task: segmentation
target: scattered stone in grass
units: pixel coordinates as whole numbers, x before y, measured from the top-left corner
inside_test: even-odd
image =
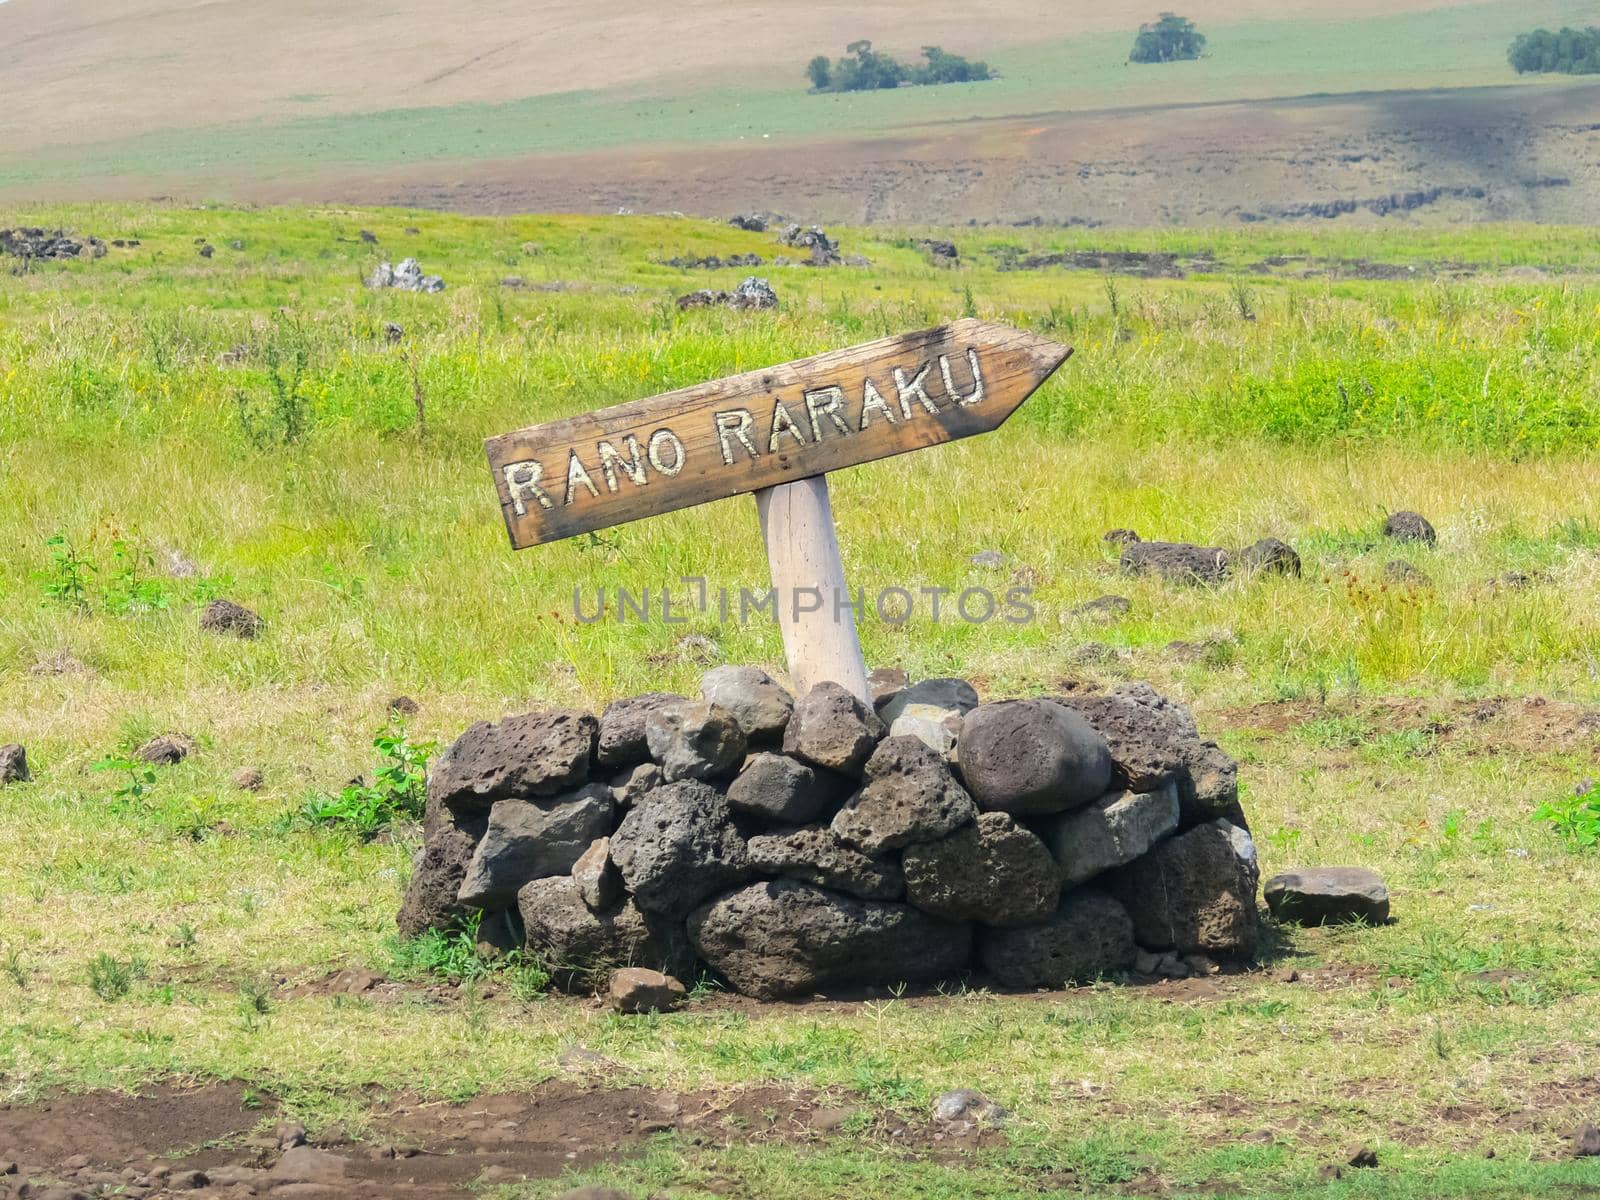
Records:
[[[236,789],[249,792],[259,792],[264,785],[264,772],[258,767],[242,767],[232,775],[232,784]]]
[[[682,1007],[687,998],[687,990],[682,982],[664,973],[643,968],[630,967],[617,970],[611,974],[608,990],[609,1003],[620,1013],[631,1015],[653,1012],[670,1012]]]
[[[1343,1179],[1343,1171],[1341,1167],[1335,1164],[1326,1164],[1318,1168],[1317,1179],[1319,1183],[1329,1183]]]
[[[790,223],[784,230],[780,238],[785,245],[809,251],[809,256],[805,265],[820,267],[835,265],[841,262],[837,243],[818,226],[803,227],[796,223]]]
[[[1263,1145],[1273,1145],[1276,1141],[1276,1135],[1272,1130],[1260,1129],[1243,1134],[1240,1140],[1245,1143]]]
[[[199,256],[205,259],[211,259],[215,253],[215,248],[208,243],[201,245],[198,249]]]
[[[758,233],[767,231],[768,223],[766,217],[760,214],[736,214],[728,219],[728,225],[745,231]]]
[[[1155,575],[1170,583],[1183,584],[1218,584],[1227,577],[1230,567],[1230,556],[1227,550],[1216,547],[1205,547],[1184,543],[1146,542],[1141,541],[1127,545],[1121,556],[1120,563],[1123,573],[1130,575]]]
[[[261,633],[264,623],[261,617],[247,608],[227,599],[217,599],[210,602],[201,613],[199,624],[202,631],[246,639],[254,639]]]
[[[1264,574],[1279,574],[1300,577],[1302,570],[1301,560],[1295,549],[1277,538],[1265,538],[1240,551],[1236,561],[1247,575]]]
[[[368,244],[376,244],[378,240],[377,236],[373,231],[362,229],[358,231],[358,235],[362,242]]]
[[[940,1125],[968,1125],[979,1124],[991,1126],[1003,1125],[1009,1114],[1005,1109],[982,1093],[972,1089],[961,1088],[945,1092],[935,1100],[932,1110],[933,1121]]]
[[[1001,569],[1006,565],[1007,559],[1002,552],[992,549],[984,549],[970,556],[968,561],[971,565],[985,569]]]
[[[1405,560],[1396,559],[1386,564],[1384,572],[1386,577],[1390,582],[1417,588],[1433,588],[1434,582],[1429,575]]]
[[[1353,1168],[1362,1169],[1375,1168],[1379,1166],[1379,1158],[1377,1152],[1369,1147],[1361,1147],[1353,1152],[1347,1161],[1347,1165]]]
[[[438,293],[445,290],[446,284],[439,276],[423,274],[418,259],[407,257],[397,266],[384,262],[380,263],[366,279],[365,284],[370,289],[386,288],[419,293]]]
[[[1116,620],[1131,611],[1131,601],[1126,597],[1113,594],[1107,594],[1071,609],[1071,615],[1109,622]]]
[[[386,322],[383,328],[384,342],[391,346],[397,345],[403,340],[405,333],[403,326],[393,322]]]
[[[1334,866],[1299,869],[1278,874],[1267,881],[1262,894],[1271,912],[1279,920],[1304,925],[1334,924],[1360,921],[1373,925],[1382,925],[1389,919],[1390,905],[1389,893],[1381,876],[1367,868]]]
[[[1120,528],[1114,528],[1105,533],[1102,540],[1108,543],[1125,547],[1138,543],[1142,540],[1139,534],[1132,529]]]
[[[196,748],[194,740],[186,735],[179,733],[159,735],[149,740],[135,751],[135,758],[153,765],[174,765],[186,759]]]
[[[1600,1128],[1592,1124],[1586,1124],[1574,1132],[1572,1140],[1572,1154],[1573,1158],[1592,1157],[1600,1157]]]
[[[420,711],[420,707],[416,701],[408,696],[401,695],[391,698],[388,702],[386,708],[392,713],[407,717],[416,715]]]
[[[680,311],[695,308],[724,307],[737,311],[777,309],[778,298],[769,281],[761,277],[751,276],[742,281],[733,292],[711,289],[703,289],[680,296],[676,302]]]
[[[1384,536],[1394,540],[1420,542],[1431,546],[1437,542],[1436,531],[1429,521],[1420,514],[1409,511],[1399,511],[1388,516],[1382,530]]]
[[[237,252],[245,251],[246,245],[243,239],[231,239],[229,243],[230,248]]]
[[[13,743],[0,746],[0,785],[29,781],[31,777],[28,766],[25,749],[22,745]]]
[[[1300,972],[1294,968],[1283,968],[1273,973],[1273,978],[1274,982],[1286,984],[1291,984],[1299,982],[1301,978]]]

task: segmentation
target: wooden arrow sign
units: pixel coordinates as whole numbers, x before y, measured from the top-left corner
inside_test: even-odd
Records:
[[[747,492],[753,492],[996,429],[1071,355],[1071,349],[1028,332],[967,318],[938,328],[896,336],[509,433],[485,442],[512,546],[519,549]]]

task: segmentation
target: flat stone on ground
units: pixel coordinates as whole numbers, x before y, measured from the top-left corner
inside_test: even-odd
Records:
[[[1271,912],[1280,920],[1305,925],[1333,924],[1361,921],[1374,925],[1384,924],[1389,919],[1390,905],[1389,893],[1382,877],[1376,872],[1366,868],[1332,866],[1304,868],[1278,874],[1267,881],[1263,889],[1263,896]]]

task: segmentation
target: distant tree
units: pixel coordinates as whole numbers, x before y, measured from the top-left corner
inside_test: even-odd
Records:
[[[824,92],[844,92],[889,89],[905,84],[924,85],[971,82],[992,79],[995,75],[985,62],[973,62],[935,46],[923,47],[924,62],[911,68],[888,54],[874,50],[870,41],[859,40],[847,46],[847,55],[831,64],[825,56],[818,55],[807,65],[807,73],[814,90]]]
[[[1137,63],[1161,63],[1198,59],[1204,51],[1206,40],[1190,20],[1170,12],[1163,12],[1156,22],[1141,27],[1129,56],[1130,61]]]
[[[1518,73],[1600,74],[1600,27],[1591,26],[1581,30],[1565,27],[1555,34],[1543,28],[1516,37],[1508,53],[1508,61]]]

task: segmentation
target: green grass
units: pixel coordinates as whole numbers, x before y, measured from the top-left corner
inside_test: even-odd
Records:
[[[466,219],[415,213],[85,207],[24,215],[144,245],[0,282],[0,740],[26,743],[36,782],[0,789],[0,1096],[180,1078],[241,1079],[312,1120],[361,1124],[375,1096],[407,1090],[440,1099],[537,1086],[577,1044],[624,1064],[616,1081],[730,1089],[759,1080],[821,1090],[879,1115],[918,1115],[946,1087],[980,1086],[1017,1114],[1007,1146],[955,1157],[894,1146],[873,1121],[811,1149],[666,1140],[598,1172],[634,1190],[777,1196],[1105,1195],[1155,1175],[1176,1195],[1573,1195],[1600,1185],[1593,1165],[1558,1162],[1564,1133],[1593,1112],[1600,971],[1592,930],[1600,860],[1533,818],[1595,769],[1595,737],[1576,717],[1599,702],[1596,344],[1600,337],[1600,258],[1589,231],[1510,229],[1375,235],[955,231],[966,266],[937,271],[910,246],[915,231],[842,234],[871,269],[766,268],[784,302],[779,314],[677,313],[673,294],[740,274],[671,271],[651,261],[679,253],[777,252],[770,237],[669,219]],[[726,661],[779,662],[782,646],[766,625],[576,624],[571,590],[672,585],[688,574],[734,589],[764,584],[753,504],[742,498],[515,555],[506,547],[480,439],[510,428],[958,316],[969,296],[978,314],[1052,332],[1079,352],[1015,419],[991,436],[837,475],[833,488],[847,571],[861,586],[994,586],[1031,567],[1042,620],[1032,625],[865,625],[871,662],[972,677],[991,695],[1050,691],[1063,678],[1146,678],[1188,702],[1237,757],[1267,872],[1303,863],[1366,862],[1389,877],[1399,923],[1378,930],[1273,931],[1274,964],[1320,975],[1296,985],[1253,974],[1192,1002],[1110,984],[1043,999],[977,993],[843,1008],[739,1010],[706,995],[681,1015],[628,1021],[540,993],[538,964],[508,965],[493,1000],[430,1001],[421,983],[478,972],[459,941],[396,947],[391,928],[418,831],[310,827],[295,814],[373,766],[372,738],[399,693],[421,703],[407,736],[443,744],[479,717],[695,683],[684,634],[708,636]],[[1229,546],[1280,535],[1306,557],[1306,576],[1183,590],[1119,577],[1100,533],[1111,526]],[[996,270],[990,244],[1214,251],[1221,266],[1181,282]],[[1255,277],[1248,265],[1277,253],[1487,263],[1477,279],[1403,284]],[[362,227],[451,281],[440,297],[367,293]],[[419,982],[396,1003],[287,993],[262,981],[305,982],[351,965]],[[260,611],[267,626],[254,642],[201,634],[198,607],[220,593]],[[303,352],[296,439],[251,437],[237,411],[272,412]],[[195,754],[147,779],[124,760],[146,737],[171,729],[196,738]],[[1386,509],[1422,510],[1441,532],[1431,550],[1373,544]],[[1063,614],[1108,590],[1129,596],[1132,612],[1106,626]],[[1315,1172],[1375,1144],[1386,1165],[1323,1188]],[[1403,555],[1437,581],[1428,591],[1384,586],[1383,564]],[[1485,587],[1514,569],[1546,575],[1521,591]],[[265,771],[259,795],[229,785],[242,765]],[[1171,640],[1214,643],[1194,662],[1167,653]],[[985,547],[1010,556],[999,573],[966,562]],[[1503,274],[1526,264],[1562,269],[1545,280]],[[412,369],[425,392],[426,432],[417,429]],[[566,290],[502,289],[505,274]],[[84,671],[36,673],[64,652]],[[171,550],[198,569],[174,576]]]
[[[756,142],[867,135],[957,120],[1079,110],[1402,89],[1510,85],[1519,81],[1505,59],[1512,38],[1536,26],[1583,25],[1593,14],[1587,5],[1570,0],[1496,1],[1358,20],[1280,20],[1203,27],[1209,38],[1206,57],[1195,62],[1139,67],[1125,63],[1134,31],[1090,35],[987,55],[1002,77],[981,84],[828,95],[806,94],[803,61],[773,65],[781,84],[762,88],[713,80],[692,92],[641,84],[496,102],[295,118],[275,124],[255,122],[158,132],[0,158],[0,189],[113,175],[197,174],[225,189],[229,178],[335,167],[346,169],[430,161],[492,159],[642,145]]]

